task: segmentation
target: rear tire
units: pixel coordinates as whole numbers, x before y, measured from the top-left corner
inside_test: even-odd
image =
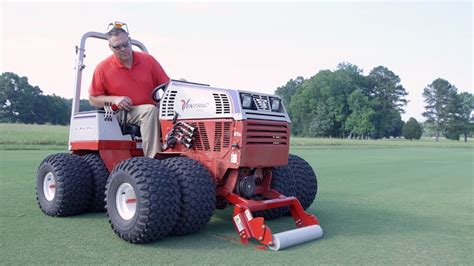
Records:
[[[317,191],[317,177],[313,169],[305,160],[298,156],[291,154],[289,156],[289,165],[294,175],[296,182],[296,189],[293,195],[298,198],[304,210],[306,210],[314,201],[316,197]]]
[[[109,172],[102,160],[99,154],[95,153],[91,153],[86,155],[82,157],[88,165],[91,172],[92,178],[92,187],[93,189],[92,198],[89,210],[92,212],[105,212],[105,192],[107,181],[109,176]]]
[[[86,212],[90,204],[92,191],[89,168],[82,158],[74,154],[59,153],[51,155],[45,158],[39,166],[36,179],[37,179],[36,188],[37,201],[40,208],[46,215],[53,216],[68,216],[80,214]]]
[[[112,228],[119,237],[131,243],[143,243],[152,242],[168,235],[175,225],[177,220],[180,207],[179,202],[180,195],[177,181],[173,176],[165,165],[161,161],[144,157],[136,157],[124,161],[115,167],[111,174],[106,186],[106,200],[107,214]]]
[[[180,202],[181,207],[178,220],[170,234],[175,235],[184,235],[196,232],[204,228],[211,218],[213,214],[216,204],[216,190],[214,181],[208,170],[198,162],[186,157],[173,157],[161,161],[174,173],[179,185],[181,197]]]
[[[270,188],[276,190],[281,194],[285,196],[291,196],[295,194],[296,186],[295,179],[291,170],[290,166],[285,166],[281,167],[275,168],[272,173],[272,178]],[[252,214],[255,216],[262,217],[267,220],[277,218],[282,216],[289,211],[289,207],[283,207],[279,208],[275,208],[262,211],[257,211]]]

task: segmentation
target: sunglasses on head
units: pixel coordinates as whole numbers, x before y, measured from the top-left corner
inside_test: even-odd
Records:
[[[114,46],[110,45],[110,47],[116,50],[119,50],[123,48],[128,48],[130,44],[130,42],[128,41],[126,42],[121,44],[115,45]]]

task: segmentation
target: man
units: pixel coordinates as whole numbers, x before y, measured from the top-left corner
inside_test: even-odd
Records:
[[[144,156],[152,158],[161,150],[160,133],[160,128],[158,116],[158,110],[154,102],[151,97],[151,93],[154,88],[165,83],[169,82],[169,78],[161,66],[152,56],[145,53],[133,51],[130,38],[127,32],[121,28],[113,28],[107,34],[109,46],[113,54],[101,62],[95,69],[91,85],[89,91],[89,100],[92,105],[98,107],[103,107],[106,103],[111,103],[114,109],[125,110],[129,112],[127,118],[127,123],[136,124],[140,126]]]

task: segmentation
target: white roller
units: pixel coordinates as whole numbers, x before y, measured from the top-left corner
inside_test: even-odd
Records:
[[[323,236],[323,232],[322,228],[318,225],[309,226],[287,231],[279,233],[273,235],[272,245],[268,247],[273,250],[278,250],[282,249],[310,241],[315,240]]]

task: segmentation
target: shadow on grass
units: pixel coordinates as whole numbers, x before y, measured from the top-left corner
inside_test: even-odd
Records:
[[[242,246],[239,238],[232,224],[232,208],[224,210],[215,210],[215,213],[211,220],[204,229],[198,232],[187,235],[179,236],[168,236],[152,243],[137,245],[141,248],[159,248],[185,250],[192,250],[201,249],[205,250],[222,248],[226,246],[234,248],[237,246]],[[68,220],[77,222],[78,221],[82,224],[93,224],[97,227],[100,222],[102,228],[98,230],[103,238],[108,238],[115,239],[119,245],[120,244],[126,243],[113,233],[112,229],[110,227],[106,213],[89,213],[80,215],[68,217],[55,218],[55,219]]]

